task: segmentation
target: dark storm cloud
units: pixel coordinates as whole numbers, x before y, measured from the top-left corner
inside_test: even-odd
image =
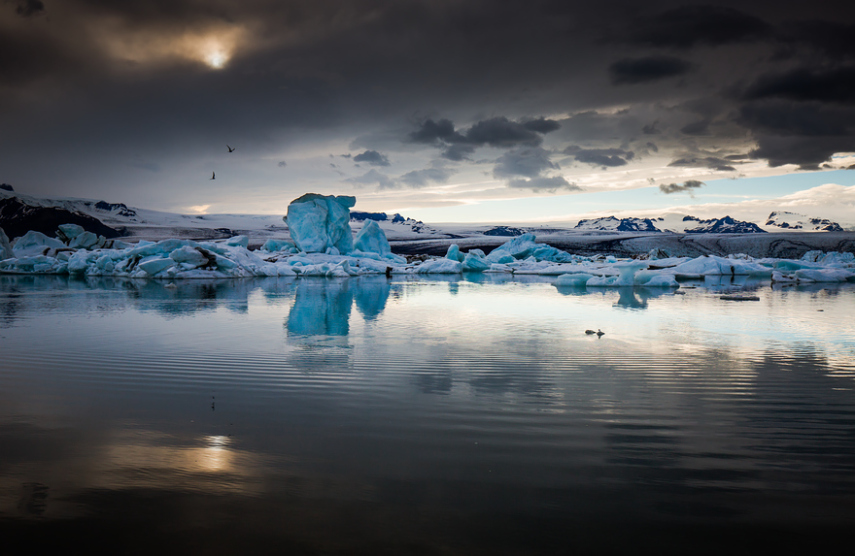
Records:
[[[617,85],[622,85],[646,83],[682,75],[688,72],[692,67],[691,63],[679,58],[664,56],[652,56],[643,58],[622,59],[612,64],[609,68],[612,84]]]
[[[569,145],[586,145],[570,155],[579,163],[611,168],[656,152],[645,144],[653,134],[662,160],[689,159],[703,169],[733,168],[725,153],[743,152],[774,165],[791,163],[816,168],[836,152],[853,150],[855,131],[851,81],[855,39],[854,9],[817,3],[734,1],[691,4],[669,0],[568,3],[552,1],[424,0],[310,0],[233,2],[225,0],[72,0],[36,2],[0,2],[0,129],[16,131],[0,135],[4,180],[19,183],[22,176],[69,195],[97,187],[109,194],[129,162],[149,159],[163,168],[157,182],[140,180],[125,189],[153,198],[183,182],[220,142],[241,143],[241,157],[258,156],[265,164],[306,152],[334,152],[343,145],[414,164],[399,173],[428,165],[431,158],[442,158],[462,172],[495,153],[475,154],[486,147],[508,150],[495,164],[501,179],[542,178],[557,167],[549,158]],[[229,40],[235,34],[226,65],[217,71],[204,63],[208,41]],[[376,171],[353,178],[353,184],[386,187],[411,185]],[[699,154],[691,145],[722,150],[720,154]],[[544,152],[527,158],[517,151],[544,147]],[[327,160],[317,166],[332,175]]]
[[[681,133],[688,135],[698,136],[703,135],[708,135],[710,132],[709,128],[710,120],[705,119],[695,122],[693,122],[684,126],[680,129]]]
[[[769,98],[777,98],[798,101],[812,101],[842,103],[855,103],[855,67],[845,67],[818,69],[802,68],[779,74],[762,76],[751,86],[746,91],[743,98],[747,100],[753,100]]]
[[[759,18],[729,7],[706,5],[704,6],[682,6],[632,23],[633,30],[629,36],[630,42],[649,46],[687,49],[697,45],[721,46],[725,44],[759,40],[771,37],[774,31],[771,25]]]
[[[554,120],[544,118],[542,117],[522,122],[523,127],[530,130],[543,134],[549,133],[560,129],[560,123]]]
[[[558,165],[550,161],[550,153],[542,148],[538,147],[522,148],[509,151],[505,153],[497,159],[497,163],[493,171],[493,175],[498,178],[504,178],[522,176],[531,178],[538,177],[546,170],[554,169],[558,169]]]
[[[855,26],[852,22],[834,21],[810,20],[806,21],[789,21],[784,23],[779,30],[776,37],[780,44],[792,50],[779,53],[787,57],[797,57],[807,48],[818,52],[832,60],[845,60],[855,58]]]
[[[659,187],[660,191],[665,194],[669,194],[681,192],[690,192],[705,185],[703,182],[695,180],[689,180],[681,184],[672,183],[670,184],[660,184]]]
[[[469,155],[473,154],[476,146],[468,144],[452,144],[445,149],[441,154],[441,157],[454,161],[470,160]]]
[[[43,3],[39,0],[18,0],[16,3],[16,14],[23,17],[30,17],[44,13],[45,7]]]
[[[609,167],[614,167],[626,165],[628,161],[634,159],[635,152],[614,148],[592,149],[584,149],[578,146],[568,146],[563,152],[573,157],[579,162],[598,166]]]
[[[454,125],[449,119],[441,119],[435,122],[433,119],[427,119],[420,124],[419,129],[409,134],[410,141],[417,143],[434,144],[440,141],[444,141],[450,143],[466,142],[466,138],[455,131]]]
[[[718,171],[736,171],[729,160],[713,156],[695,156],[687,155],[672,161],[668,166],[673,167],[706,168]]]
[[[508,187],[515,189],[529,189],[535,191],[539,191],[554,192],[559,190],[576,191],[583,190],[577,185],[568,181],[559,175],[554,177],[536,177],[529,179],[512,179],[507,182]]]
[[[476,145],[489,145],[495,147],[512,147],[520,145],[539,146],[543,140],[540,134],[517,122],[513,122],[504,117],[497,117],[477,122],[466,133],[466,137],[469,142]]]
[[[367,150],[362,153],[354,156],[352,161],[359,162],[364,162],[372,166],[389,166],[390,164],[388,157],[374,150]]]

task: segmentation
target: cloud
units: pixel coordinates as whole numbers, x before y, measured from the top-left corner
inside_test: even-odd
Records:
[[[465,138],[455,131],[454,125],[449,119],[440,119],[438,122],[431,119],[427,119],[419,125],[419,129],[410,133],[408,137],[411,142],[429,144],[434,144],[440,141],[444,141],[449,143],[466,142]]]
[[[346,179],[345,181],[357,185],[371,185],[376,184],[381,189],[391,189],[396,187],[396,183],[388,176],[379,172],[375,169],[371,169],[366,173],[362,175]]]
[[[440,156],[449,160],[455,161],[470,160],[469,155],[473,154],[475,150],[475,146],[468,144],[452,144],[443,151]]]
[[[685,74],[691,69],[692,65],[688,62],[679,58],[664,56],[651,56],[642,58],[622,59],[612,64],[609,68],[612,84],[617,85],[648,83]]]
[[[705,156],[685,155],[680,158],[675,159],[668,164],[669,167],[709,168],[718,171],[735,171],[736,169],[731,164],[730,160],[712,156]]]
[[[559,169],[558,165],[550,162],[550,153],[542,148],[538,147],[515,149],[505,153],[497,159],[497,163],[493,171],[494,177],[501,178],[505,178],[521,176],[532,178],[539,177],[545,171],[551,169]]]
[[[561,126],[559,122],[543,117],[525,120],[519,122],[510,120],[506,117],[495,117],[478,121],[465,131],[458,131],[451,120],[443,119],[436,121],[428,119],[420,123],[416,131],[409,133],[408,138],[410,142],[434,145],[443,148],[442,157],[450,160],[459,161],[468,159],[477,147],[488,145],[499,148],[511,148],[519,146],[539,146],[543,140],[542,135],[558,130]]]
[[[669,194],[683,192],[691,192],[695,189],[697,189],[705,185],[705,183],[697,180],[689,180],[681,184],[672,183],[670,184],[660,184],[659,187],[660,191],[665,194]]]
[[[629,35],[629,42],[657,47],[668,47],[680,49],[686,49],[702,44],[714,46],[772,38],[774,29],[762,19],[728,7],[706,5],[704,6],[683,6],[663,12],[655,17],[631,22],[632,30]]]
[[[770,98],[777,98],[798,101],[812,101],[855,104],[855,67],[838,67],[827,69],[816,70],[805,68],[801,68],[780,74],[772,74],[762,76],[744,92],[743,99],[752,100]]]
[[[391,166],[388,157],[374,150],[367,150],[362,153],[354,156],[353,159],[354,162],[364,162],[372,166]]]
[[[466,137],[469,142],[476,145],[489,145],[495,147],[514,147],[520,145],[539,146],[543,140],[540,134],[520,123],[511,121],[504,117],[496,117],[480,121],[473,125],[466,133]]]
[[[553,192],[562,189],[573,191],[580,191],[583,189],[574,183],[568,182],[564,177],[560,176],[547,177],[543,176],[529,179],[512,179],[508,181],[508,187],[516,189],[530,189],[534,191],[544,191]]]
[[[521,122],[524,128],[543,134],[545,134],[560,129],[560,123],[557,121],[540,117],[540,118],[525,121]]]
[[[441,168],[429,168],[421,170],[411,171],[400,176],[399,181],[413,187],[421,187],[426,185],[431,182],[440,183],[446,182],[454,173],[452,170]]]
[[[611,167],[626,165],[628,161],[634,158],[635,152],[615,148],[593,149],[585,149],[574,145],[564,149],[564,153],[574,157],[579,162],[598,166]]]
[[[45,7],[43,3],[39,0],[17,0],[16,13],[17,14],[22,17],[30,17],[44,13]]]
[[[682,134],[694,136],[704,136],[710,134],[709,126],[711,121],[707,119],[704,119],[699,121],[684,125],[680,130]]]
[[[751,131],[758,146],[749,153],[752,159],[765,159],[773,168],[787,164],[796,164],[805,169],[817,169],[821,163],[828,161],[837,152],[855,152],[855,107],[811,102],[796,102],[780,100],[766,100],[745,104],[740,108],[738,122]]]

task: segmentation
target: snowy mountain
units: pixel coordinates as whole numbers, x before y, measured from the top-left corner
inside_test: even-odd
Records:
[[[773,231],[788,230],[813,231],[843,231],[843,227],[837,223],[827,219],[812,217],[796,213],[781,211],[771,212],[765,223],[766,227],[777,228]]]
[[[718,234],[725,233],[767,233],[762,229],[754,223],[750,222],[736,220],[729,216],[717,219],[711,219],[703,220],[693,216],[685,216],[682,221],[687,224],[685,233],[695,234],[700,233],[714,233]],[[693,222],[694,226],[690,227]]]
[[[585,231],[618,231],[641,232],[661,232],[649,218],[625,218],[619,219],[613,216],[603,218],[589,219],[580,220],[574,229]]]
[[[521,235],[525,233],[525,231],[519,228],[507,226],[497,226],[484,231],[483,235],[489,236],[506,237],[513,237]]]

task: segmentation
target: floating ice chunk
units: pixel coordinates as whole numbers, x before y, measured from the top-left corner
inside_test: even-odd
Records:
[[[699,278],[703,276],[730,275],[771,276],[771,269],[753,262],[729,259],[715,256],[702,256],[677,265],[668,270],[678,278]]]
[[[353,249],[364,252],[382,255],[391,254],[391,249],[385,233],[374,220],[367,220],[356,236],[353,246]]]
[[[281,240],[269,239],[261,246],[260,250],[272,253],[283,251],[286,252],[295,252],[296,250],[294,243],[286,240]]]
[[[424,262],[416,268],[416,272],[420,273],[441,274],[447,274],[460,273],[462,270],[462,263],[445,258],[440,258],[436,259],[431,259]]]
[[[0,228],[0,260],[11,258],[15,256],[12,248],[8,238],[2,228]]]
[[[15,258],[10,258],[0,261],[0,271],[11,273],[34,274],[59,274],[67,272],[67,264],[56,259],[56,258],[43,255],[34,255]]]
[[[174,260],[170,258],[162,258],[158,257],[145,260],[139,263],[138,267],[146,272],[149,276],[154,276],[176,264]]]
[[[99,236],[89,231],[83,231],[71,240],[68,247],[75,248],[91,249],[99,244]]]
[[[462,262],[462,269],[466,271],[475,272],[482,272],[486,270],[490,267],[490,264],[482,258],[479,257],[470,252],[466,254]]]
[[[249,237],[242,235],[238,235],[229,238],[226,242],[227,245],[232,246],[238,246],[242,247],[247,248],[249,243]]]
[[[210,261],[208,256],[201,251],[198,247],[193,247],[188,245],[176,249],[170,253],[169,257],[177,263],[187,264],[194,268],[209,264]]]
[[[340,253],[348,254],[353,250],[353,238],[349,223],[350,219],[349,209],[355,205],[355,198],[351,196],[327,196],[311,193],[300,197],[289,204],[288,213],[284,220],[287,224],[293,241],[300,250],[309,253],[323,253],[330,247],[336,247]]]
[[[556,286],[577,287],[585,286],[588,281],[594,276],[586,273],[574,273],[572,274],[563,274],[557,277],[555,283]]]
[[[586,286],[591,287],[608,287],[617,286],[618,277],[611,275],[606,275],[604,276],[594,276],[586,282]]]
[[[536,243],[536,236],[531,233],[526,233],[512,239],[496,248],[486,256],[487,262],[494,263],[506,264],[508,255],[516,259],[526,259],[533,256],[537,261],[566,262],[573,262],[576,257],[549,245]]]
[[[800,282],[842,282],[851,281],[855,282],[855,273],[846,270],[829,268],[825,269],[802,269],[795,271],[794,278]]]
[[[62,242],[54,238],[51,238],[37,231],[28,231],[24,236],[17,238],[12,246],[14,256],[18,258],[33,255],[43,255],[52,249],[62,249],[66,247]]]
[[[618,269],[619,275],[614,285],[623,286],[630,286],[635,284],[634,278],[636,273],[641,270],[647,268],[647,263],[644,261],[627,261],[629,262],[613,263],[613,268]]]
[[[75,238],[85,231],[85,230],[82,226],[75,224],[68,223],[66,224],[59,225],[57,234],[58,238],[66,243],[68,243]]]
[[[464,255],[460,251],[458,244],[451,244],[448,249],[446,256],[446,258],[453,261],[462,262],[464,259]]]
[[[641,270],[634,275],[634,284],[649,287],[667,287],[680,288],[679,284],[673,274],[658,271],[646,270]]]
[[[773,271],[772,280],[773,283],[793,283],[797,281],[794,276],[790,274],[785,274],[780,271],[777,270]]]
[[[821,257],[818,262],[825,265],[834,264],[838,264],[847,265],[855,262],[855,254],[848,252],[829,252]]]
[[[775,270],[786,271],[793,271],[808,268],[808,269],[821,268],[819,263],[807,261],[806,260],[800,261],[782,259],[774,262],[773,266]]]

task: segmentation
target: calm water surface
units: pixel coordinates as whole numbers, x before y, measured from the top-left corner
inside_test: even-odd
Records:
[[[718,297],[734,285],[710,283],[674,292],[635,288],[596,291],[559,288],[540,278],[457,280],[361,278],[167,283],[0,276],[0,529],[5,553],[20,540],[22,554],[49,548],[113,554],[509,554],[636,553],[644,547],[662,553],[817,552],[849,538],[855,524],[855,301],[853,286],[773,289],[767,284],[743,284],[760,302],[731,302]],[[601,329],[605,336],[585,335],[585,329]]]

